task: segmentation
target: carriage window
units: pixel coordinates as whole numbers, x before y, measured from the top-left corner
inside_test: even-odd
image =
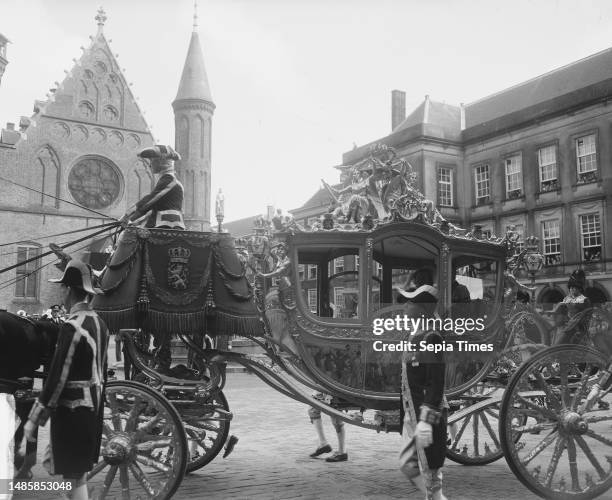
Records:
[[[467,317],[484,317],[495,310],[497,303],[502,298],[498,296],[497,280],[498,276],[498,263],[494,260],[482,257],[466,255],[457,257],[452,260],[453,272],[453,279],[451,287],[452,316],[457,318],[462,316]]]
[[[377,241],[374,245],[374,258],[373,275],[370,280],[374,310],[404,302],[408,299],[402,294],[411,293],[425,285],[432,287],[437,287],[438,279],[437,273],[438,249],[433,245],[420,237],[405,235],[396,235]]]
[[[326,247],[302,249],[298,251],[298,266],[304,266],[309,271],[304,275],[298,274],[305,303],[310,311],[320,317],[344,320],[356,319],[360,313],[359,273],[358,258],[359,248],[334,248]]]

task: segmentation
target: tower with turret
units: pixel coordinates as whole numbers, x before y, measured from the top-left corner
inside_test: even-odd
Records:
[[[212,121],[215,105],[212,100],[197,28],[196,15],[194,15],[193,30],[176,98],[172,103],[175,117],[175,148],[181,156],[181,160],[176,163],[177,174],[185,189],[184,204],[185,223],[188,230],[210,231],[211,171],[211,141]]]

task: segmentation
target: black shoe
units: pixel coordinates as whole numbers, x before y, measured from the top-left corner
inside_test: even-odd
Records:
[[[340,462],[347,461],[348,459],[348,454],[346,453],[340,453],[336,452],[335,454],[330,457],[326,458],[326,462]]]
[[[328,444],[318,448],[311,454],[310,455],[311,458],[315,458],[322,454],[331,452],[332,450],[331,446]]]
[[[225,450],[222,458],[226,458],[233,450],[235,446],[239,440],[235,435],[231,435],[228,440],[225,446]]]

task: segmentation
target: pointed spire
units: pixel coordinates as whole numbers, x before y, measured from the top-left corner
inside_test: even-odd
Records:
[[[107,19],[106,13],[102,7],[100,7],[97,12],[97,16],[96,14],[95,19],[97,22],[98,27],[98,31],[97,33],[98,35],[102,34],[103,30],[103,27]]]
[[[193,32],[196,32],[198,27],[198,23],[197,6],[197,0],[194,0],[194,6],[193,25]]]
[[[186,99],[194,99],[203,100],[212,103],[212,99],[201,47],[198,33],[194,31],[191,36],[191,39],[175,101]]]

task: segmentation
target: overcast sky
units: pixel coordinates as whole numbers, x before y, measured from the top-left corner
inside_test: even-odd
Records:
[[[213,198],[219,186],[225,191],[226,221],[262,212],[269,203],[286,210],[299,207],[318,189],[321,177],[332,183],[338,180],[335,168],[344,152],[390,133],[390,94],[393,89],[406,90],[408,113],[428,94],[433,99],[454,104],[467,103],[612,46],[612,2],[548,0],[479,1],[439,0],[199,0],[199,30],[214,104],[212,159]],[[96,31],[95,14],[102,0],[0,0],[0,32],[10,39],[7,68],[0,87],[0,124],[31,115],[33,100],[42,98],[73,64]],[[109,17],[104,30],[136,97],[157,140],[174,145],[174,126],[171,103],[176,93],[192,29],[193,0],[106,0],[101,3]]]

